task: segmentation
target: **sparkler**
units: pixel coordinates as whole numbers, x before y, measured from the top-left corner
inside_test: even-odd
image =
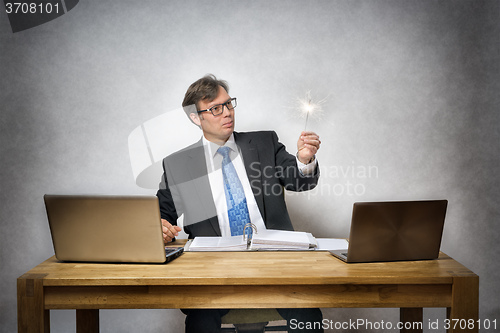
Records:
[[[308,91],[304,99],[299,99],[299,108],[301,112],[306,114],[305,126],[304,131],[308,130],[307,129],[307,126],[310,113],[314,113],[319,115],[322,111],[322,109],[321,105],[325,102],[326,102],[326,98],[316,103],[315,104],[312,100],[311,93],[312,92]]]

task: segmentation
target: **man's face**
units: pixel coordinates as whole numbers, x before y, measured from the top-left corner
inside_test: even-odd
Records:
[[[221,145],[225,143],[234,131],[234,109],[229,110],[224,106],[222,114],[215,116],[210,112],[203,112],[198,114],[198,117],[192,117],[193,121],[202,128],[204,136],[207,140]],[[218,94],[216,98],[210,102],[201,100],[198,104],[199,110],[203,110],[208,109],[215,105],[225,103],[231,98],[228,94],[225,89],[219,86]]]

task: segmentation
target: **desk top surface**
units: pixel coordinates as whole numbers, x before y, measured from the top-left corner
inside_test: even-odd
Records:
[[[43,279],[44,286],[89,286],[114,285],[118,286],[163,285],[246,285],[341,284],[451,284],[455,276],[476,276],[473,272],[443,253],[435,260],[376,263],[347,264],[333,257],[329,252],[317,251],[306,251],[302,252],[188,252],[168,264],[105,264],[60,262],[53,256],[29,271],[19,278],[32,278]]]

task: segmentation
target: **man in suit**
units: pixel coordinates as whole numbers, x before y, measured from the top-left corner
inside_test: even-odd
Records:
[[[190,238],[198,236],[221,236],[242,235],[242,227],[248,222],[255,224],[258,230],[269,229],[294,230],[284,201],[284,189],[295,191],[310,190],[316,186],[319,176],[319,170],[315,156],[320,144],[319,136],[312,132],[302,132],[297,143],[297,155],[290,155],[279,141],[275,132],[269,131],[240,133],[234,132],[236,99],[229,96],[227,83],[210,75],[202,78],[191,85],[185,95],[183,106],[191,121],[202,129],[203,136],[200,141],[180,151],[166,157],[163,162],[164,172],[157,195],[159,199],[165,243],[171,241],[181,229],[176,224],[178,216],[184,215],[184,229]],[[183,310],[186,314],[186,332],[220,332],[221,317],[229,310]],[[320,309],[279,309],[280,314],[287,320],[294,319],[298,321],[322,321]]]

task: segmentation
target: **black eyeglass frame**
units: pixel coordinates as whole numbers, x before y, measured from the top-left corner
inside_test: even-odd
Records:
[[[231,98],[227,101],[225,103],[217,104],[207,109],[203,110],[197,111],[197,113],[207,112],[211,112],[213,116],[217,116],[223,113],[224,111],[224,106],[229,110],[230,110],[234,109],[237,105],[237,100],[234,96],[234,98]],[[217,109],[216,108],[220,106],[221,106],[221,112],[217,113],[217,114],[213,112]]]

